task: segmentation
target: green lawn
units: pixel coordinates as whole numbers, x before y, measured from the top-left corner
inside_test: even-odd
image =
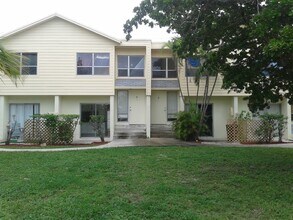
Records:
[[[82,151],[42,153],[0,153],[0,219],[293,219],[293,149],[261,148],[227,148],[205,147],[135,147]]]

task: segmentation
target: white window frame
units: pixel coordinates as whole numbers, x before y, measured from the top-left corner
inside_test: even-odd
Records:
[[[79,76],[87,76],[91,75],[98,76],[106,76],[110,75],[110,53],[108,52],[97,52],[91,53],[83,52],[80,52],[76,53],[76,74]],[[109,65],[107,66],[95,66],[94,62],[95,58],[95,54],[108,54],[109,56]],[[78,66],[77,64],[78,60],[78,56],[77,55],[79,54],[91,54],[92,60],[92,65],[90,66]],[[94,68],[95,68],[98,67],[109,68],[109,70],[108,74],[104,75],[94,74]],[[83,68],[83,67],[87,68],[91,68],[91,74],[87,75],[88,74],[78,74],[78,68]]]
[[[20,57],[20,75],[24,75],[33,76],[38,75],[38,53],[34,52],[20,52],[18,53]],[[36,54],[37,58],[37,64],[35,65],[23,65],[23,54]],[[29,68],[31,67],[35,67],[36,69],[36,74],[23,74],[23,73],[22,69],[25,68]]]
[[[145,77],[145,70],[144,72],[145,67],[143,68],[130,68],[130,57],[143,57],[143,58],[145,62],[145,56],[143,55],[118,55],[117,58],[117,75],[119,78],[122,77],[120,78],[127,77],[133,78],[137,77],[140,78]],[[118,63],[119,56],[124,57],[122,56],[127,57],[127,68],[119,68]],[[143,70],[143,76],[130,76],[130,70],[133,70],[131,69]],[[119,70],[127,70],[127,76],[120,76],[119,75]]]

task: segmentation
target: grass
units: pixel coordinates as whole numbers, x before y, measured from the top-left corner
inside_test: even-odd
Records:
[[[293,219],[293,200],[293,149],[265,148],[227,148],[205,147],[134,147],[132,148],[108,149],[72,152],[28,153],[0,153],[0,219]]]

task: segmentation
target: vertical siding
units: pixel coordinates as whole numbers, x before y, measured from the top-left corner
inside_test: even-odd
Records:
[[[8,49],[18,52],[34,52],[38,53],[38,74],[35,76],[29,76],[23,77],[24,83],[17,88],[8,80],[4,80],[5,86],[0,86],[0,95],[16,95],[21,94],[32,95],[36,94],[41,95],[81,95],[85,94],[92,95],[114,95],[115,47],[116,43],[112,41],[59,18],[55,18],[25,31],[9,37],[3,40],[2,44]],[[106,76],[81,76],[76,74],[76,54],[79,52],[85,52],[89,53],[102,52],[110,53],[110,75]]]

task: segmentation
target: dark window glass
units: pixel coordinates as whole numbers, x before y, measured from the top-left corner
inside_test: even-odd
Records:
[[[176,70],[176,67],[174,59],[170,58],[168,58],[168,70]]]
[[[22,67],[22,75],[36,75],[37,73],[37,67]]]
[[[144,57],[142,56],[130,56],[130,66],[128,67],[137,69],[139,68],[140,69],[144,69]]]
[[[144,70],[142,69],[130,69],[130,77],[143,77],[144,75]]]
[[[93,129],[90,123],[89,123],[91,115],[103,115],[104,117],[104,121],[102,124],[101,129],[102,127],[102,132],[104,132],[106,137],[109,136],[110,127],[109,118],[110,105],[108,104],[82,104],[81,107],[81,137],[97,137],[96,133]]]
[[[94,70],[94,75],[109,75],[109,67],[95,67]]]
[[[94,64],[97,68],[97,66],[102,67],[108,67],[109,65],[109,53],[95,53],[94,56]]]
[[[92,54],[90,53],[78,53],[77,56],[77,66],[88,66],[86,67],[92,66]]]
[[[110,55],[109,53],[77,53],[77,74],[80,75],[109,75]]]
[[[121,77],[143,77],[144,75],[144,56],[118,56],[118,76]]]
[[[80,75],[92,75],[92,67],[77,67],[77,74]]]
[[[168,71],[168,78],[177,78],[177,71]]]
[[[119,69],[118,72],[118,76],[121,77],[127,77],[128,75],[128,70],[126,69]]]
[[[128,121],[128,91],[118,91],[117,94],[118,107],[117,110],[117,117],[118,121]]]
[[[127,70],[128,66],[128,56],[118,56],[118,68],[126,68]]]
[[[175,60],[172,58],[152,58],[152,77],[155,78],[177,78],[177,74]]]
[[[164,70],[166,70],[166,59],[164,58],[152,58],[152,67],[153,71]]]
[[[37,53],[20,53],[21,61],[21,74],[24,75],[36,75],[37,73]]]
[[[25,66],[37,66],[37,54],[35,53],[22,53],[22,65]]]
[[[164,70],[162,71],[152,71],[152,77],[155,78],[166,78],[166,71]]]

